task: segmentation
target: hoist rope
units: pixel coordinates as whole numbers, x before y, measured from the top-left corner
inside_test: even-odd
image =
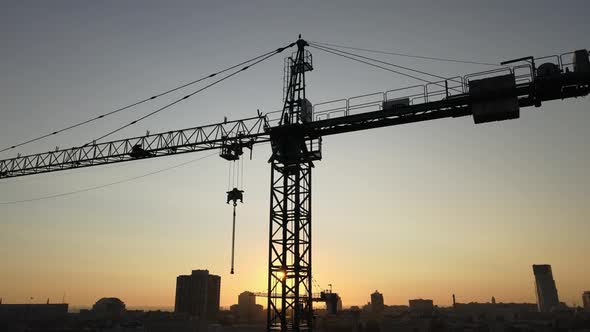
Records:
[[[233,203],[233,217],[232,232],[232,236],[231,255],[231,267],[230,274],[234,274],[234,268],[235,248],[235,235],[236,215],[236,209],[237,203],[235,200]]]

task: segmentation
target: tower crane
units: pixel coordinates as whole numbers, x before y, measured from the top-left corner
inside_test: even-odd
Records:
[[[504,67],[424,85],[418,93],[404,95],[404,88],[381,94],[375,108],[365,112],[360,106],[346,99],[341,106],[319,110],[306,99],[305,75],[313,69],[312,56],[307,47],[330,51],[324,47],[300,38],[289,46],[296,47],[296,52],[287,59],[287,80],[283,109],[277,114],[261,114],[248,118],[100,143],[95,142],[81,146],[3,160],[0,160],[0,179],[174,155],[207,150],[219,150],[223,159],[232,160],[240,158],[244,149],[262,143],[270,143],[270,207],[268,252],[267,331],[311,331],[313,318],[312,269],[312,170],[316,162],[322,160],[322,138],[326,136],[397,125],[438,119],[473,116],[475,124],[519,118],[521,108],[541,106],[544,101],[586,96],[590,91],[590,67],[588,50],[580,50],[555,57],[553,62],[547,62],[536,68],[535,58],[527,57],[503,63]],[[241,200],[243,192],[228,192],[228,202]],[[392,99],[391,92],[399,96]]]

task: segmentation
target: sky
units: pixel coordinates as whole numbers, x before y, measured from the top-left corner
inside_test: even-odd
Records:
[[[474,125],[471,117],[440,120],[325,137],[322,161],[313,169],[313,276],[322,289],[331,283],[345,306],[365,304],[375,289],[384,294],[385,304],[406,304],[409,298],[432,298],[437,305],[450,305],[453,292],[459,302],[489,301],[493,295],[500,302],[535,302],[532,264],[551,264],[561,301],[580,305],[582,292],[590,289],[590,222],[590,206],[589,99],[546,102],[541,108],[522,109],[519,120]],[[23,1],[0,1],[0,149],[90,118],[293,42],[300,33],[307,40],[388,51],[494,63],[519,57],[553,55],[588,47],[587,1],[418,1],[82,1]],[[230,276],[231,207],[224,203],[228,180],[228,162],[207,152],[2,180],[0,186],[0,295],[4,303],[57,302],[65,298],[71,305],[90,305],[102,297],[119,297],[129,306],[173,306],[176,276],[201,268],[222,276],[221,306],[232,305],[241,291],[265,291],[268,252],[269,146],[255,146],[252,159],[244,162],[244,203],[237,207],[236,274]],[[115,139],[196,126],[255,115],[257,108],[266,113],[282,108],[283,53],[111,137]],[[421,82],[312,49],[315,70],[308,74],[308,98],[315,103],[415,85]],[[1,159],[83,144],[192,90],[187,88],[177,94],[0,155]],[[367,55],[442,76],[464,75],[494,67],[429,61],[385,55]],[[11,202],[69,192],[126,179],[194,160],[185,166],[124,183],[64,197],[21,203]]]

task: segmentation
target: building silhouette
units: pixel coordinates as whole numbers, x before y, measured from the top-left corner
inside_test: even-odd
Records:
[[[220,297],[220,289],[221,277],[216,275],[209,274],[209,270],[193,270],[191,275],[181,275],[177,277],[175,304],[175,312],[189,314],[196,317],[210,321],[215,320],[219,311]]]
[[[460,303],[458,301],[452,309],[452,314],[461,319],[466,319],[470,321],[482,320],[493,321],[512,321],[538,317],[545,319],[552,314],[539,313],[537,303],[504,303],[500,302],[492,303],[491,302],[483,303],[472,302],[466,303]]]
[[[68,304],[4,304],[0,303],[0,331],[4,331],[5,326],[3,324],[13,321],[23,321],[27,322],[44,321],[54,321],[64,319],[66,319],[68,314]]]
[[[105,318],[119,318],[123,316],[126,310],[126,307],[124,302],[117,298],[112,297],[110,298],[101,298],[93,305],[92,310],[94,314],[98,317]]]
[[[590,291],[585,291],[582,296],[584,310],[587,312],[590,312]]]
[[[324,302],[326,306],[326,310],[328,314],[336,315],[338,312],[342,310],[342,306],[341,299],[338,293],[333,293],[328,291],[326,292],[321,292],[320,295],[321,298]]]
[[[423,315],[430,315],[432,314],[434,310],[434,306],[433,301],[432,299],[410,299],[409,302],[409,311],[414,314]]]
[[[550,312],[553,308],[557,308],[559,305],[559,300],[556,285],[552,273],[551,265],[543,264],[545,265],[533,265],[533,270],[535,278],[536,292],[538,310],[541,312]]]
[[[262,305],[256,304],[256,298],[255,293],[246,291],[239,294],[238,299],[238,304],[233,305],[230,307],[230,311],[237,316],[239,321],[246,322],[259,321],[263,321],[266,317]]]
[[[371,308],[372,312],[376,313],[380,313],[384,311],[384,301],[383,294],[380,293],[376,290],[375,292],[371,294]]]
[[[247,291],[246,291],[239,294],[238,299],[238,305],[248,307],[256,305],[256,298],[254,293]]]

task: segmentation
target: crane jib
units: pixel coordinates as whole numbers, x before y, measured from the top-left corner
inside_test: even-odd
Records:
[[[339,100],[345,105],[318,112],[305,97],[305,74],[312,70],[311,55],[304,48],[309,44],[299,38],[297,51],[288,61],[288,76],[285,100],[279,119],[269,119],[269,114],[233,121],[226,121],[210,125],[101,143],[91,143],[78,147],[13,158],[0,161],[0,178],[6,178],[166,156],[215,149],[221,151],[220,157],[232,162],[239,160],[245,149],[261,143],[271,142],[271,183],[269,223],[269,238],[267,331],[312,331],[313,319],[312,303],[317,299],[312,290],[311,238],[311,193],[313,161],[322,160],[322,136],[423,121],[472,115],[475,124],[519,118],[521,108],[533,106],[540,107],[544,101],[587,96],[590,92],[590,63],[587,50],[580,50],[557,57],[556,63],[546,63],[537,68],[532,57],[517,59],[505,64],[527,61],[527,63],[427,84],[421,93],[388,98],[387,93],[365,95],[359,97],[376,96],[381,99],[371,102],[350,103],[353,98]],[[233,273],[235,230],[235,206],[243,197],[243,191],[236,188],[228,192],[227,202],[233,201],[232,268]],[[319,299],[336,303],[339,297],[323,294]],[[566,63],[564,55],[574,59]],[[373,107],[366,112],[362,109],[368,106]]]

